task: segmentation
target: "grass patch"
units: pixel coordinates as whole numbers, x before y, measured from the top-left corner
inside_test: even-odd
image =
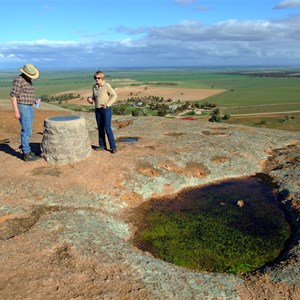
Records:
[[[288,113],[286,114],[261,115],[253,116],[243,116],[237,117],[233,116],[225,123],[239,125],[237,124],[253,127],[265,128],[281,130],[295,132],[300,132],[300,113]]]
[[[61,104],[51,102],[51,104],[56,105],[56,106],[71,110],[76,111],[90,112],[94,111],[94,106],[88,105],[69,104],[65,103]]]
[[[227,113],[231,115],[238,114],[249,114],[270,113],[286,112],[295,111],[300,111],[300,103],[288,103],[284,104],[277,104],[263,105],[259,105],[247,106],[249,105],[244,106],[226,107],[221,107],[221,111],[224,113]]]
[[[223,272],[235,274],[252,271],[276,259],[283,249],[284,245],[290,234],[290,227],[283,214],[277,205],[275,197],[272,193],[271,188],[266,186],[262,181],[252,178],[242,181],[234,181],[208,187],[201,190],[194,190],[182,194],[176,199],[153,200],[143,206],[144,217],[141,222],[140,230],[134,239],[134,243],[143,250],[149,251],[156,257],[177,265],[193,269],[217,272]],[[244,207],[238,207],[237,202],[242,199],[245,203]]]

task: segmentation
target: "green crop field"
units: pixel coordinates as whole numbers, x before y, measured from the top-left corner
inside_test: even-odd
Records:
[[[171,87],[186,88],[207,88],[226,89],[224,93],[211,97],[210,100],[219,105],[226,106],[268,104],[289,103],[300,102],[300,79],[263,77],[251,77],[220,69],[147,69],[109,70],[105,71],[108,79],[112,81],[114,87],[132,84],[143,84],[147,83],[170,87],[170,83],[175,84]],[[90,88],[93,83],[93,70],[79,70],[75,71],[47,71],[41,72],[41,76],[35,83],[38,94],[51,94],[73,90],[77,90]],[[0,73],[0,99],[8,97],[13,78],[18,75],[18,72],[4,72]]]
[[[215,104],[221,108],[222,113],[226,113],[232,115],[248,115],[247,120],[252,118],[247,114],[253,114],[287,112],[300,112],[300,77],[286,76],[286,74],[299,73],[299,69],[274,69],[267,71],[260,69],[219,69],[195,68],[164,68],[160,69],[114,69],[104,70],[113,87],[119,87],[131,85],[142,85],[144,84],[172,88],[215,89],[224,89],[225,92],[205,99],[204,101]],[[94,82],[93,78],[94,70],[83,69],[85,70],[59,71],[45,71],[41,70],[41,77],[34,82],[36,89],[37,95],[51,95],[70,91],[74,92],[86,89],[90,89]],[[5,99],[9,100],[9,94],[12,84],[13,78],[19,74],[18,71],[13,72],[0,72],[0,99]]]
[[[224,93],[211,97],[210,100],[219,105],[226,106],[248,105],[275,104],[300,103],[300,79],[276,78],[250,78],[237,76],[239,77],[228,79],[224,82],[216,80],[214,86],[228,90]]]
[[[68,91],[79,90],[85,88],[90,88],[93,83],[93,72],[81,71],[44,71],[46,72],[41,72],[41,76],[38,80],[34,81],[35,88],[38,95],[45,94],[49,95]],[[9,94],[12,84],[13,79],[20,73],[16,72],[6,72],[4,73],[0,73],[0,99],[9,99]]]

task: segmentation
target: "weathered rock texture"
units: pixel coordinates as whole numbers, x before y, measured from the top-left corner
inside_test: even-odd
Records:
[[[49,118],[44,121],[44,130],[41,148],[42,150],[42,155],[45,159],[48,162],[56,164],[65,164],[77,162],[87,158],[91,152],[91,146],[86,124],[85,119],[79,116],[57,116]]]
[[[247,299],[300,299],[300,267],[299,238],[295,235],[282,260],[254,273],[237,276],[195,271],[178,267],[155,258],[133,246],[129,241],[135,230],[132,221],[131,209],[152,197],[161,197],[177,193],[183,189],[207,184],[225,179],[252,175],[258,172],[269,172],[281,190],[287,193],[286,207],[292,207],[295,227],[298,234],[299,185],[300,181],[299,158],[300,154],[299,135],[295,133],[195,121],[174,120],[157,117],[133,118],[114,118],[113,126],[116,138],[137,137],[139,141],[131,143],[118,143],[118,151],[115,155],[107,151],[95,152],[84,160],[66,165],[51,165],[42,160],[26,163],[19,159],[18,138],[11,138],[11,143],[1,145],[0,158],[1,167],[0,184],[0,222],[1,226],[0,247],[0,299],[165,299]],[[85,114],[90,138],[93,144],[97,144],[97,131],[93,114]],[[35,134],[32,141],[38,146],[42,136]],[[293,164],[285,163],[293,160]]]

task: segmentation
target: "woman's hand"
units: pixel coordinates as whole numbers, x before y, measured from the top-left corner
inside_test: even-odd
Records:
[[[93,99],[90,95],[88,98],[87,96],[87,102],[91,104],[93,104]]]

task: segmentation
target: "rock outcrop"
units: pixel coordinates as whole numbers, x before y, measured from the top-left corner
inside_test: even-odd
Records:
[[[114,117],[113,125],[119,151],[113,155],[107,151],[95,151],[87,158],[76,163],[58,166],[50,164],[43,160],[27,163],[18,158],[18,137],[10,138],[10,143],[1,145],[0,158],[1,167],[0,194],[1,203],[0,212],[0,260],[1,264],[0,283],[0,299],[188,299],[297,299],[300,294],[300,270],[299,229],[297,225],[299,214],[300,153],[299,134],[295,133],[196,121],[168,119],[159,117]],[[155,258],[134,247],[129,241],[135,229],[131,221],[131,209],[150,198],[176,194],[182,189],[199,186],[226,179],[252,175],[261,172],[269,173],[273,177],[281,192],[288,197],[283,201],[293,217],[296,232],[282,260],[254,273],[237,276],[194,271],[175,266]],[[97,144],[97,131],[93,114],[81,114],[86,120],[92,146]],[[34,145],[38,147],[42,137],[36,132],[32,138]],[[127,137],[135,137],[134,142],[120,142]]]

